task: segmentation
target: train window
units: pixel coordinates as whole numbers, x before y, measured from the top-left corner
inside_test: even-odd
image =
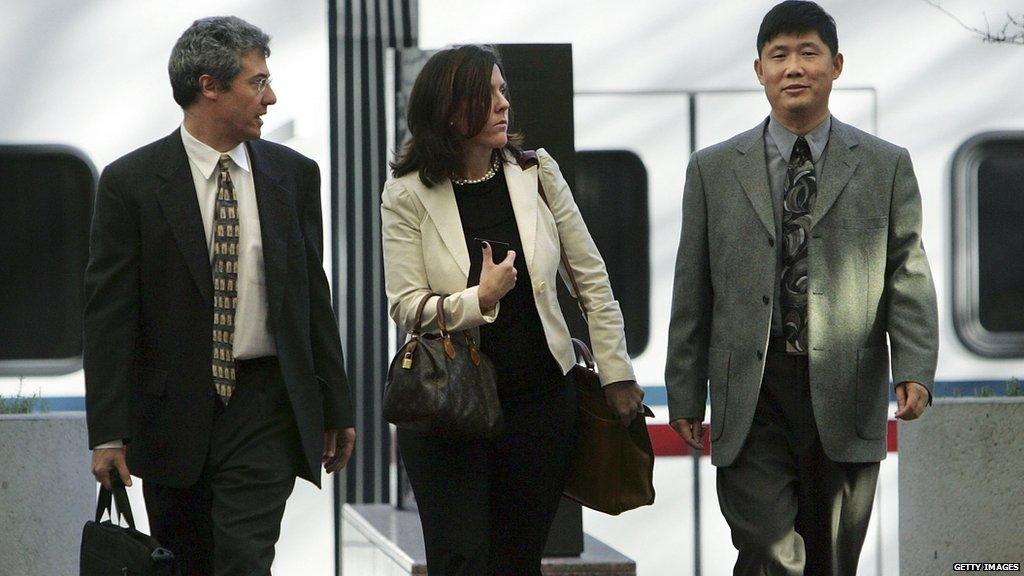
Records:
[[[0,212],[0,264],[0,375],[27,375],[67,374],[81,368],[84,293],[83,278],[88,255],[88,234],[95,183],[93,167],[82,154],[68,147],[54,146],[0,145],[0,202],[4,207]]]
[[[620,304],[624,318],[628,351],[631,356],[637,356],[646,348],[649,338],[649,301],[650,289],[648,191],[647,171],[641,159],[634,152],[622,150],[597,150],[576,152],[576,186],[574,192],[575,199],[606,265],[613,291]],[[587,333],[577,314],[571,314],[565,313],[571,331],[575,336]],[[568,309],[563,301],[563,311]]]
[[[1024,220],[1024,132],[994,132],[977,135],[965,142],[956,153],[952,166],[954,303],[955,326],[959,337],[966,346],[978,354],[991,357],[1024,357],[1024,258],[1024,235],[1021,225]]]

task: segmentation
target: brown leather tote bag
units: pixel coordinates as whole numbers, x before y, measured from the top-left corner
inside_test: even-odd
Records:
[[[653,481],[654,454],[645,419],[654,415],[650,408],[644,405],[643,412],[634,418],[628,428],[623,427],[618,417],[608,405],[590,351],[581,340],[572,339],[577,355],[585,364],[573,367],[571,373],[576,389],[578,405],[578,441],[573,461],[573,472],[563,491],[564,495],[591,509],[613,515],[654,503],[655,496]]]
[[[477,347],[469,331],[452,334],[447,331],[443,305],[444,296],[431,293],[423,296],[418,306],[415,330],[390,363],[382,410],[385,420],[399,427],[421,432],[436,433],[455,437],[489,439],[499,435],[503,427],[502,413],[497,393],[495,371],[492,363]],[[422,314],[428,300],[437,296],[437,312],[438,334],[422,334]]]
[[[577,360],[584,363],[575,365],[570,373],[576,388],[578,407],[578,440],[573,460],[573,471],[562,494],[591,509],[613,515],[654,503],[655,498],[653,479],[654,455],[645,419],[654,415],[649,406],[643,405],[643,413],[634,418],[629,427],[623,427],[613,410],[608,406],[591,351],[582,341],[572,338]],[[570,264],[563,248],[560,255],[562,266],[570,282],[583,316],[587,320],[587,310]],[[535,151],[524,151],[522,164],[524,168],[538,163]],[[538,171],[538,193],[546,205],[550,208]]]

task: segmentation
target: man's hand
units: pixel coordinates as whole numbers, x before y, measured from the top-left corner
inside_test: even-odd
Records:
[[[356,439],[356,433],[353,427],[327,430],[324,433],[324,450],[322,458],[322,463],[327,473],[330,474],[338,471],[344,468],[347,464],[350,458],[354,448]]]
[[[895,413],[895,418],[907,421],[914,420],[921,416],[927,407],[927,403],[929,398],[929,392],[922,384],[911,381],[896,384],[895,391],[898,409]]]
[[[695,450],[703,451],[704,447],[702,442],[703,428],[703,418],[685,418],[675,420],[670,423],[671,426],[685,443]]]
[[[96,480],[102,484],[105,489],[110,490],[112,489],[110,478],[112,473],[117,473],[125,486],[132,486],[131,476],[126,463],[125,450],[124,446],[119,448],[113,448],[97,449],[93,450],[91,470]]]

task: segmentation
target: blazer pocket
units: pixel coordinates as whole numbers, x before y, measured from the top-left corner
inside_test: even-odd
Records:
[[[886,438],[887,427],[889,368],[888,348],[883,346],[857,350],[857,369],[855,415],[857,436],[867,440],[877,440]]]
[[[728,386],[731,351],[709,347],[709,366],[708,373],[710,385],[711,405],[711,442],[717,441],[724,433],[728,395]]]
[[[888,227],[888,217],[869,217],[843,218],[841,222],[841,227],[845,229],[875,229]]]
[[[165,395],[167,375],[167,371],[163,370],[149,369],[143,369],[141,376],[142,387],[145,394],[158,397],[162,397]]]

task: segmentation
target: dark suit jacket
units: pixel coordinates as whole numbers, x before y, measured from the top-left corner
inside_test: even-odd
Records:
[[[116,439],[126,440],[129,469],[138,477],[171,486],[189,486],[200,477],[209,445],[215,407],[211,377],[213,293],[209,254],[192,175],[179,131],[115,160],[101,175],[92,225],[89,265],[86,272],[85,349],[86,400],[90,447]],[[269,323],[276,345],[281,370],[294,413],[307,466],[299,474],[319,486],[324,429],[353,426],[353,416],[338,331],[322,260],[322,233],[319,171],[315,162],[284,146],[257,139],[248,143],[262,234]]]

